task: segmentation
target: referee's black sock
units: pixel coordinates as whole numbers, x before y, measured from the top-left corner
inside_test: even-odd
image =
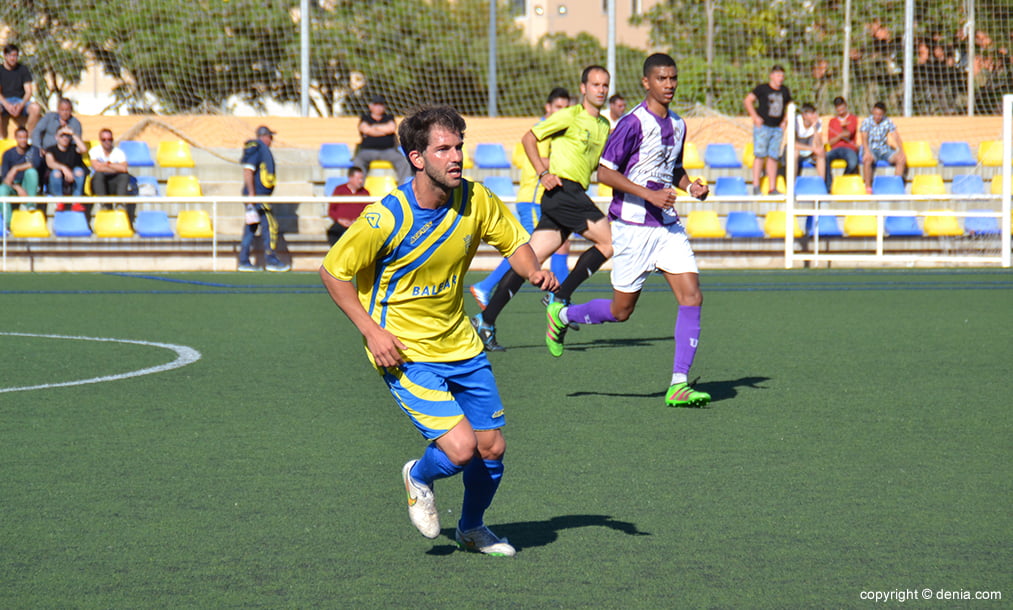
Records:
[[[556,298],[569,302],[573,292],[587,279],[597,271],[607,259],[597,247],[591,247],[584,252],[578,259],[574,267],[570,272],[567,278],[555,293]]]
[[[524,284],[525,279],[511,269],[502,277],[497,286],[496,290],[490,299],[485,310],[481,314],[483,321],[487,324],[494,325],[499,313]]]

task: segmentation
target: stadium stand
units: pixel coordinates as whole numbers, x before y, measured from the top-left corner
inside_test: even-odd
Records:
[[[137,236],[145,238],[170,238],[174,236],[169,220],[168,215],[163,210],[139,210],[135,219],[134,226]]]
[[[901,195],[905,194],[905,185],[903,177],[892,175],[885,175],[881,176],[875,176],[872,184],[873,194],[878,195]]]
[[[493,176],[486,176],[483,180],[483,184],[496,195],[502,198],[515,198],[516,192],[512,179],[508,176],[491,175]]]
[[[776,179],[776,190],[783,195],[786,191],[786,182],[784,176],[778,175]],[[761,193],[765,194],[769,194],[769,179],[765,174],[761,180]],[[818,182],[823,180],[817,177]]]
[[[196,176],[188,175],[175,175],[169,177],[166,183],[165,192],[167,197],[202,197],[202,190],[199,181]]]
[[[352,167],[352,154],[349,145],[344,143],[321,143],[318,153],[318,162],[321,167],[325,169],[346,169]]]
[[[134,236],[134,232],[131,227],[126,211],[119,209],[112,209],[110,210],[101,210],[96,213],[94,221],[94,232],[96,237],[103,238],[128,238]]]
[[[862,195],[866,194],[865,184],[863,178],[859,175],[841,175],[834,177],[831,187],[831,194],[836,195]]]
[[[127,159],[128,166],[131,168],[154,167],[155,163],[147,143],[141,141],[127,140],[121,140],[117,145],[124,153]]]
[[[840,237],[845,236],[838,221],[838,217],[830,215],[820,215],[818,218],[818,223],[814,223],[810,231],[810,236],[815,236],[818,228],[820,238],[831,237]]]
[[[877,217],[869,215],[861,215],[853,214],[845,216],[843,227],[844,234],[849,237],[875,237],[877,234]]]
[[[55,212],[53,219],[53,234],[58,237],[90,237],[92,232],[89,226],[84,212],[67,210]]]
[[[162,192],[162,190],[157,179],[153,176],[137,176],[139,195],[146,195],[145,191],[148,190],[152,196],[159,196]]]
[[[729,168],[734,169],[741,168],[742,164],[737,157],[733,145],[726,143],[711,143],[706,146],[704,160],[707,166],[713,169]]]
[[[905,154],[907,166],[913,168],[937,167],[938,163],[934,156],[930,145],[928,141],[921,140],[903,141],[903,149]]]
[[[330,197],[336,187],[348,182],[348,178],[346,174],[339,176],[334,176],[328,177],[324,184],[322,195],[325,197]]]
[[[764,235],[757,216],[754,212],[750,211],[737,210],[729,212],[726,221],[726,232],[729,237],[738,238],[762,238]]]
[[[998,218],[992,217],[965,217],[964,228],[967,233],[974,235],[999,235],[1001,230]],[[982,209],[974,209],[970,212],[992,212],[992,210]]]
[[[188,143],[183,140],[164,140],[159,142],[156,154],[156,161],[159,167],[166,168],[194,168],[195,164],[191,149]]]
[[[720,176],[716,178],[713,195],[718,196],[747,196],[749,195],[745,181],[741,176]]]
[[[986,167],[1001,167],[1002,163],[1002,144],[1001,140],[987,140],[980,143],[978,147],[978,153],[977,157],[980,164]]]
[[[389,175],[371,174],[365,178],[364,187],[372,196],[381,197],[385,196],[397,187],[397,182],[395,177]]]
[[[12,212],[10,227],[11,233],[14,237],[21,238],[49,238],[51,234],[48,228],[46,218],[41,210],[29,210],[17,209]]]
[[[911,216],[886,216],[884,223],[884,228],[887,235],[893,237],[920,237],[924,235],[919,225],[917,217]]]
[[[686,223],[686,230],[689,235],[694,238],[722,238],[726,237],[726,233],[720,222],[717,212],[713,210],[694,210],[689,213]]]
[[[933,212],[942,212],[946,215],[934,216],[926,216],[924,226],[924,234],[929,237],[946,236],[959,236],[963,235],[963,230],[955,214],[950,210],[930,210]]]
[[[696,146],[694,142],[685,142],[683,150],[683,168],[689,170],[695,170],[704,169],[706,164],[699,154],[698,148]]]
[[[765,215],[764,224],[764,232],[768,238],[778,238],[783,239],[785,236],[786,213],[782,210],[771,210]],[[795,238],[803,237],[804,233],[796,220],[793,233]]]
[[[202,210],[184,210],[179,213],[177,219],[176,232],[180,238],[214,238],[214,231],[210,217],[206,211]]]
[[[973,167],[977,165],[976,161],[967,142],[961,141],[947,141],[940,144],[938,157],[941,164],[945,167]]]
[[[801,195],[827,195],[826,186],[824,180],[817,176],[797,176],[795,183],[795,193]],[[837,179],[835,177],[835,184]]]
[[[502,144],[498,143],[478,143],[476,146],[474,159],[475,167],[482,169],[508,169],[512,166],[507,156],[506,150]]]
[[[917,175],[913,177],[911,184],[911,195],[940,195],[947,194],[945,183],[941,175],[937,174],[926,174],[924,175]]]
[[[1002,178],[1001,174],[996,174],[992,179],[990,185],[990,194],[995,195],[1002,195]]]
[[[986,189],[983,178],[977,174],[959,174],[954,176],[951,182],[950,190],[952,194],[977,195],[986,194]]]

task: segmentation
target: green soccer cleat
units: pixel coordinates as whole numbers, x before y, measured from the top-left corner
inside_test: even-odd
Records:
[[[560,312],[565,307],[564,303],[558,301],[554,301],[549,303],[546,309],[547,324],[546,341],[547,348],[552,356],[559,357],[563,354],[564,348],[563,342],[569,326],[560,319]]]
[[[667,406],[678,407],[704,407],[710,402],[711,396],[707,393],[695,390],[686,383],[682,382],[671,385],[667,391],[665,401]]]

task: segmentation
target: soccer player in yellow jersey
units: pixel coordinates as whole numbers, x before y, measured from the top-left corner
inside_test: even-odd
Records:
[[[530,242],[540,265],[573,233],[580,234],[593,243],[578,259],[575,265],[552,299],[567,303],[575,289],[612,256],[611,233],[608,219],[591,200],[586,192],[610,131],[610,123],[600,112],[607,99],[610,80],[609,72],[601,66],[593,65],[584,69],[581,78],[582,103],[558,111],[535,126],[522,137],[522,143],[545,191],[541,201],[541,217]],[[523,277],[509,271],[500,282],[495,293],[482,313],[471,320],[488,351],[503,351],[495,337],[495,322],[500,312],[523,285]],[[548,166],[538,153],[537,142],[552,138]]]
[[[425,107],[404,119],[399,128],[399,139],[415,176],[378,202],[369,205],[327,255],[320,270],[321,279],[336,304],[363,335],[368,356],[389,388],[396,402],[430,443],[420,459],[407,462],[402,470],[411,521],[426,538],[437,538],[441,530],[433,493],[433,481],[463,472],[464,498],[455,538],[461,548],[492,555],[513,556],[516,552],[506,539],[497,537],[484,525],[484,513],[491,503],[502,476],[505,442],[501,429],[505,422],[503,406],[482,344],[463,313],[463,279],[482,239],[497,248],[509,261],[516,272],[544,290],[554,290],[559,285],[551,272],[541,270],[524,230],[502,202],[484,186],[462,179],[464,119],[451,107]]]

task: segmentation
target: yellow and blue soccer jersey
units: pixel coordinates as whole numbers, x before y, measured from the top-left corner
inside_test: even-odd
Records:
[[[336,279],[355,282],[360,302],[373,319],[407,346],[404,355],[407,361],[432,362],[450,362],[474,357],[483,351],[483,345],[465,315],[463,300],[463,278],[482,240],[488,243],[508,257],[529,240],[529,236],[503,203],[484,186],[466,180],[452,192],[449,202],[434,210],[419,208],[414,196],[412,180],[400,186],[381,200],[369,205],[325,257],[323,266]]]
[[[598,166],[600,157],[610,131],[610,124],[602,115],[591,116],[581,103],[558,111],[554,113],[536,125],[531,130],[539,141],[552,137],[549,171],[555,175],[581,184],[585,190],[589,187],[591,176]]]

